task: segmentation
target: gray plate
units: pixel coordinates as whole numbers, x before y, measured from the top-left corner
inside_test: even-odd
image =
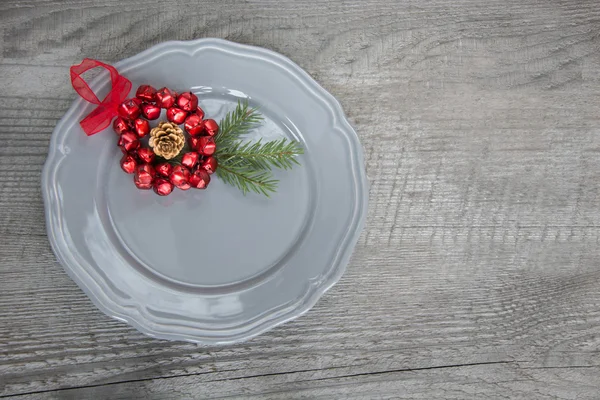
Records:
[[[243,97],[264,114],[266,120],[249,138],[293,138],[304,143],[306,154],[299,159],[302,165],[290,171],[278,171],[279,191],[269,199],[256,195],[245,195],[215,178],[207,190],[175,191],[167,198],[134,188],[132,177],[119,170],[120,152],[111,128],[87,138],[77,123],[94,108],[78,98],[53,131],[42,183],[49,241],[64,269],[102,311],[154,337],[212,344],[242,341],[304,313],[341,277],[364,223],[367,205],[367,187],[361,147],[338,102],[293,62],[271,51],[215,39],[204,39],[187,42],[165,42],[115,65],[119,72],[132,81],[134,88],[145,83],[158,87],[167,86],[178,91],[190,89],[197,94],[207,115],[218,120]],[[106,75],[100,75],[90,86],[102,94],[110,87]]]

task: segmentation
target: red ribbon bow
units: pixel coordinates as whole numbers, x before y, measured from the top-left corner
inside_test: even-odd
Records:
[[[79,123],[88,137],[104,129],[109,126],[112,120],[117,114],[117,108],[127,97],[131,89],[132,85],[130,81],[118,73],[116,69],[112,66],[93,59],[85,58],[79,65],[75,65],[70,68],[71,83],[76,92],[84,99],[89,102],[98,106]],[[112,88],[101,102],[81,75],[87,71],[97,67],[101,67],[107,69],[110,73]]]

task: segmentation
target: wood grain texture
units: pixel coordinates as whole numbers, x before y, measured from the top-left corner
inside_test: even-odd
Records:
[[[600,4],[595,0],[465,0],[229,1],[5,0],[0,3],[0,359],[0,397],[23,399],[167,399],[192,398],[289,399],[293,398],[600,399],[600,101]],[[86,56],[114,62],[166,40],[217,37],[270,48],[293,59],[339,99],[358,132],[365,150],[367,172],[371,183],[368,221],[345,277],[308,314],[242,345],[206,348],[190,344],[153,340],[99,312],[56,263],[45,236],[40,180],[51,131],[75,97],[68,80],[67,67]]]

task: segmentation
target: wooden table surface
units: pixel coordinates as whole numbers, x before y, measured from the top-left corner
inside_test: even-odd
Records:
[[[0,397],[20,399],[322,398],[517,399],[600,399],[600,3],[596,0],[383,0],[326,2],[314,0],[214,2],[139,0],[2,0],[0,10]],[[76,97],[68,80],[68,67],[87,56],[113,63],[166,40],[217,37],[265,47],[290,57],[340,100],[365,149],[367,173],[371,184],[368,221],[345,276],[304,316],[240,345],[207,348],[187,343],[153,340],[99,312],[57,263],[46,238],[40,180],[52,129]]]

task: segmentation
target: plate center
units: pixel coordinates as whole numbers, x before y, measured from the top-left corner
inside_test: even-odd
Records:
[[[309,218],[311,198],[311,185],[304,155],[299,160],[302,166],[288,171],[273,171],[280,184],[277,192],[269,197],[253,194],[244,195],[236,188],[225,184],[214,174],[207,190],[191,189],[187,191],[176,189],[169,196],[161,197],[150,191],[137,190],[131,176],[124,173],[119,166],[120,151],[116,147],[109,163],[105,197],[111,223],[123,247],[144,267],[160,278],[181,284],[206,287],[237,284],[268,275],[284,263],[287,257],[299,244]],[[292,139],[294,135],[282,122],[272,118],[261,108],[265,120],[248,140],[261,136],[264,141],[285,137]],[[207,116],[219,120],[236,105],[230,99],[200,97],[200,104]]]

